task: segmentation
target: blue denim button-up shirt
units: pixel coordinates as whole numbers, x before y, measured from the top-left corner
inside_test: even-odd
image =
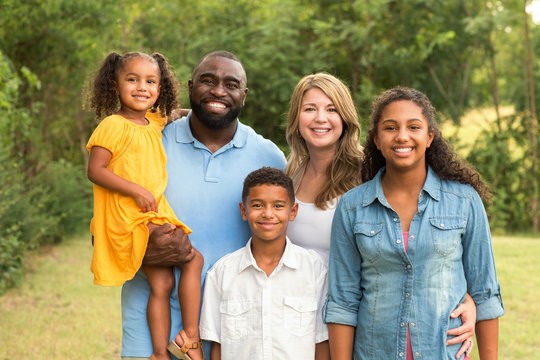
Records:
[[[385,198],[381,184],[382,168],[374,179],[361,185],[345,194],[340,201],[333,220],[329,267],[329,290],[325,318],[326,322],[355,326],[354,359],[405,359],[407,329],[409,327],[414,359],[454,359],[461,344],[446,347],[447,331],[460,325],[460,319],[450,319],[450,314],[469,292],[477,305],[477,321],[501,317],[504,312],[496,273],[488,220],[480,197],[471,186],[441,179],[428,167],[428,174],[418,201],[418,209],[410,225],[408,253],[404,248],[400,219]]]

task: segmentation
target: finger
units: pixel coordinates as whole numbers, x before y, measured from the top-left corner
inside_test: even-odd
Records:
[[[467,338],[471,337],[471,336],[474,331],[474,326],[466,325],[468,324],[464,324],[460,326],[459,327],[450,329],[448,330],[447,334],[453,336],[457,336],[465,334],[467,334]]]
[[[465,310],[465,306],[463,304],[459,304],[457,308],[452,311],[450,315],[451,318],[456,318],[460,316],[464,311]]]
[[[185,259],[184,257],[184,262],[188,262],[192,260],[195,256],[195,251],[192,247],[188,255],[186,255]]]
[[[460,358],[464,353],[466,355],[466,358],[471,351],[473,346],[473,341],[469,338],[466,342],[465,340],[460,348],[460,349],[456,355],[456,358]]]
[[[161,236],[169,234],[173,232],[175,228],[174,225],[170,224],[166,223],[168,224],[164,224],[157,227],[154,231],[156,235]]]
[[[446,344],[448,345],[452,345],[462,343],[469,339],[473,336],[473,333],[468,332],[451,338],[447,340]]]

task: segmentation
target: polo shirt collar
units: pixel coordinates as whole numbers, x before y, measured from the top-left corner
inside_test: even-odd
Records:
[[[180,123],[176,129],[175,136],[175,140],[180,143],[190,144],[189,143],[199,144],[203,147],[206,147],[193,136],[190,126],[191,117],[192,111],[190,111],[186,117],[186,120]],[[245,146],[247,142],[248,134],[248,129],[245,125],[238,121],[237,129],[232,140],[225,146],[228,147],[233,146],[237,148],[241,148]]]

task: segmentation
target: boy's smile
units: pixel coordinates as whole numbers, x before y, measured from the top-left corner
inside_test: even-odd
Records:
[[[295,219],[298,207],[289,196],[287,191],[284,187],[277,185],[265,184],[255,186],[251,188],[245,201],[240,204],[240,209],[242,217],[249,224],[252,235],[252,241],[264,241],[285,240],[288,222]]]

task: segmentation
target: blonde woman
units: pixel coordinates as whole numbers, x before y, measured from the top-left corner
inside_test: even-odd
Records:
[[[360,144],[360,129],[357,112],[349,89],[341,80],[327,73],[317,73],[303,77],[296,86],[290,100],[286,137],[290,150],[288,159],[287,174],[293,179],[299,211],[295,220],[289,223],[288,235],[292,242],[303,247],[317,251],[328,265],[331,225],[338,200],[343,194],[361,183],[361,174],[360,170],[363,158],[363,150]],[[466,305],[455,310],[452,317],[462,316],[463,325],[450,331],[448,335],[457,335],[449,343],[453,344],[465,342],[460,353],[465,352],[470,346],[469,340],[473,335],[476,309],[469,296]],[[327,342],[324,347],[320,347],[315,359],[330,359]]]

